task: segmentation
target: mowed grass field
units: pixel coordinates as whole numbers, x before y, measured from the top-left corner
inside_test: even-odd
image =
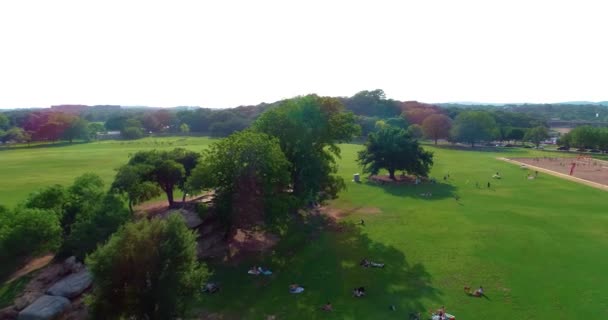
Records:
[[[115,141],[111,140],[91,143],[69,145],[61,144],[56,146],[52,145],[29,148],[0,149],[0,205],[11,207],[26,199],[30,193],[53,184],[70,185],[76,177],[84,173],[90,172],[100,175],[108,188],[113,181],[117,168],[128,161],[129,155],[141,150],[157,149],[162,150],[170,150],[177,147],[181,147],[200,152],[214,139],[202,137],[172,137],[170,138],[148,138],[132,141]]]
[[[342,215],[342,228],[319,228],[324,224],[316,220],[294,231],[281,242],[273,253],[237,266],[210,266],[214,274],[212,278],[223,286],[219,294],[203,295],[192,312],[218,312],[230,319],[263,319],[270,314],[279,319],[407,319],[408,313],[438,308],[443,305],[460,319],[580,319],[608,317],[608,297],[605,293],[608,283],[608,217],[606,192],[544,174],[533,180],[526,179],[527,172],[519,167],[494,159],[499,156],[522,157],[539,155],[527,150],[512,150],[500,152],[463,151],[426,147],[435,152],[435,164],[431,174],[439,183],[414,186],[385,186],[351,182],[353,173],[361,172],[354,160],[360,145],[342,145],[342,158],[339,162],[340,173],[346,179],[348,188],[329,206]],[[14,205],[39,187],[54,183],[69,184],[78,174],[95,171],[110,183],[115,168],[127,161],[128,154],[142,149],[184,147],[200,151],[211,140],[198,138],[147,140],[130,143],[107,142],[43,149],[0,151],[0,204]],[[271,268],[275,273],[269,277],[247,275],[247,269],[254,264]],[[465,285],[485,287],[487,298],[473,298],[462,293]],[[387,264],[384,269],[362,268],[358,264],[363,257]],[[290,283],[303,284],[305,292],[295,295],[287,292]],[[366,287],[367,297],[352,298],[352,288],[360,286]],[[318,308],[329,300],[336,310],[328,314]],[[490,179],[497,171],[503,176],[501,180]],[[432,197],[419,196],[424,192],[432,192]],[[365,219],[365,226],[355,225],[361,219]],[[389,310],[390,305],[396,305],[396,311]],[[450,179],[442,180],[449,173]]]

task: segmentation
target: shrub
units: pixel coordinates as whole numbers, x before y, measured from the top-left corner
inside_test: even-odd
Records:
[[[59,218],[56,214],[48,210],[34,209],[19,207],[12,211],[4,209],[0,209],[0,257],[17,257],[25,255],[34,255],[45,252],[57,250],[61,243],[61,230]]]
[[[188,305],[199,291],[207,275],[206,268],[196,260],[196,238],[193,232],[188,230],[181,216],[173,214],[166,220],[154,219],[150,221],[144,219],[134,223],[128,223],[111,237],[109,241],[87,258],[87,264],[94,277],[93,291],[87,299],[91,319],[173,319],[183,316]]]

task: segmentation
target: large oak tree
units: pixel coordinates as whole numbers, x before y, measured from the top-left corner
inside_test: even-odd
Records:
[[[405,130],[393,127],[386,126],[374,133],[370,134],[364,150],[360,151],[358,155],[358,163],[363,166],[363,171],[372,174],[377,174],[382,169],[386,169],[389,173],[391,179],[396,179],[395,174],[396,170],[402,170],[414,175],[423,176],[427,176],[433,163],[433,154],[423,149],[416,140],[411,137]]]

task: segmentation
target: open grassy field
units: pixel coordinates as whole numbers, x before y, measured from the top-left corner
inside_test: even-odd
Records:
[[[178,147],[187,148],[199,152],[213,140],[209,138],[199,137],[173,137],[171,138],[149,138],[132,141],[104,141],[92,143],[68,145],[63,144],[42,146],[31,148],[0,149],[0,205],[11,207],[24,200],[28,194],[45,186],[60,184],[66,186],[72,183],[77,176],[87,172],[92,172],[101,176],[108,187],[114,179],[115,169],[127,162],[129,155],[139,150],[160,149],[172,149]]]
[[[518,150],[502,153],[437,149],[429,147],[437,155],[432,174],[440,182],[435,185],[390,187],[377,185],[348,183],[348,190],[330,205],[347,213],[343,221],[350,225],[342,232],[324,232],[302,244],[293,239],[274,256],[265,258],[263,264],[275,270],[277,274],[268,279],[246,275],[247,266],[216,269],[216,279],[224,285],[223,292],[200,303],[205,308],[234,314],[235,318],[262,319],[264,315],[276,315],[278,319],[405,319],[409,312],[436,309],[443,305],[459,319],[582,319],[608,315],[608,300],[603,293],[608,283],[608,260],[604,254],[608,248],[608,215],[605,209],[607,193],[602,191],[544,174],[535,180],[527,180],[525,171],[516,166],[494,159],[498,156],[522,157],[535,155],[530,151]],[[358,145],[343,145],[340,172],[348,182],[359,169],[354,160]],[[487,298],[473,298],[462,293],[465,285],[485,287]],[[386,263],[386,269],[368,269],[357,266],[363,257]],[[364,285],[369,294],[364,298],[358,299],[351,297],[352,288]],[[301,295],[289,294],[287,288],[290,283],[299,283],[307,288]],[[336,309],[329,315],[318,308],[329,300]],[[500,180],[490,179],[498,171],[504,177]],[[432,192],[432,198],[420,197],[422,192]],[[365,226],[354,225],[361,219],[365,219]],[[449,173],[451,178],[444,183],[443,176]],[[398,311],[389,311],[389,305],[395,305]]]
[[[443,305],[460,319],[580,319],[608,317],[608,299],[604,293],[608,283],[608,259],[605,254],[608,249],[608,214],[605,209],[607,194],[603,191],[540,173],[539,179],[527,180],[525,172],[517,166],[494,159],[499,156],[517,158],[538,155],[528,150],[510,150],[503,152],[462,151],[427,147],[435,153],[435,165],[430,175],[438,179],[438,184],[413,186],[384,186],[351,182],[352,174],[361,171],[354,161],[359,145],[343,145],[340,172],[348,182],[348,189],[330,204],[333,211],[342,214],[343,230],[318,230],[322,223],[316,220],[296,230],[279,245],[273,254],[236,266],[210,266],[222,288],[219,294],[202,296],[194,311],[223,312],[227,319],[262,319],[269,314],[279,319],[407,319],[408,312],[435,309]],[[173,138],[130,142],[105,142],[63,147],[0,151],[0,204],[14,205],[35,189],[53,183],[69,184],[79,173],[97,172],[109,183],[114,175],[112,170],[128,160],[128,154],[140,149],[184,147],[200,151],[211,140],[199,138]],[[245,272],[253,264],[267,266],[275,272],[271,277],[251,277]],[[473,298],[462,293],[465,285],[485,287],[487,298]],[[385,269],[362,268],[357,263],[364,257],[387,264]],[[364,286],[369,294],[359,300],[351,296],[352,288]],[[290,283],[299,283],[307,289],[297,296],[287,292]],[[336,309],[330,313],[321,312],[318,308],[329,300]],[[501,180],[490,179],[498,171],[503,176]],[[365,226],[354,225],[361,219],[365,219]],[[432,197],[419,196],[424,192],[432,192]],[[389,305],[396,305],[396,311],[389,310]],[[449,173],[450,179],[442,180]]]

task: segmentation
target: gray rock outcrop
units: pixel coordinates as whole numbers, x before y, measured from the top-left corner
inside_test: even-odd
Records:
[[[19,313],[18,320],[48,320],[56,318],[67,310],[70,306],[70,302],[66,297],[43,295],[26,308]]]
[[[78,273],[72,274],[62,279],[50,287],[46,292],[49,295],[56,296],[60,296],[71,299],[77,297],[84,291],[89,288],[92,282],[92,276],[86,269]]]

